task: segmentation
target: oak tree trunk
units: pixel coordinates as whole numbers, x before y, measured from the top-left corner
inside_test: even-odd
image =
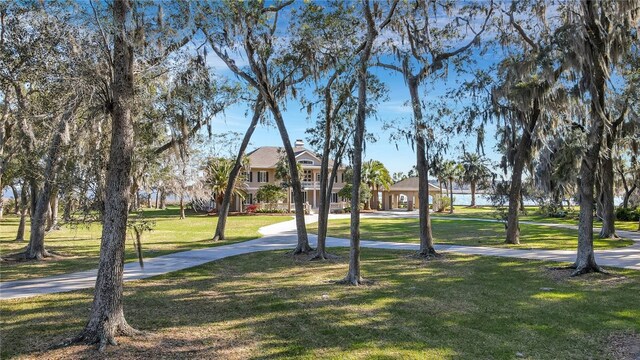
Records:
[[[353,155],[352,163],[353,167],[353,172],[350,220],[350,252],[348,272],[344,280],[345,283],[357,286],[362,282],[360,263],[360,190],[362,178],[362,156],[366,115],[367,87],[367,68],[366,63],[361,63],[358,72],[358,102],[354,136]]]
[[[133,124],[131,112],[134,97],[133,88],[133,49],[126,37],[126,19],[131,7],[127,0],[114,0],[113,13],[116,30],[114,34],[113,69],[114,76],[112,84],[113,94],[112,131],[106,187],[106,198],[100,254],[100,261],[97,276],[93,302],[88,323],[76,340],[91,343],[99,343],[101,351],[109,344],[116,344],[115,335],[132,335],[136,332],[126,322],[123,309],[123,278],[124,256],[128,210],[131,192],[131,173],[134,138]]]
[[[537,124],[540,113],[539,102],[536,98],[533,103],[533,108],[527,120],[527,124],[523,129],[521,137],[514,158],[509,195],[509,204],[507,222],[506,244],[520,244],[519,212],[522,205],[522,175],[525,164],[529,159],[531,150],[533,133]]]
[[[631,196],[637,187],[637,186],[638,185],[634,184],[626,191],[625,192],[623,196],[623,204],[622,202],[623,208],[627,209],[629,205],[629,200]]]
[[[331,197],[333,186],[335,182],[343,153],[345,147],[344,143],[338,146],[331,173],[329,175],[329,160],[331,148],[331,138],[332,140],[331,128],[335,111],[332,107],[332,99],[330,91],[331,82],[330,81],[325,92],[325,124],[323,149],[321,161],[320,180],[320,203],[318,217],[318,223],[317,244],[316,251],[312,259],[323,260],[330,258],[326,251],[326,241],[328,226],[328,219],[330,208]],[[334,80],[338,73],[336,73],[333,78]]]
[[[20,218],[16,237],[16,241],[24,241],[24,236],[25,232],[28,203],[29,203],[27,193],[28,193],[28,189],[25,181],[23,181],[21,188],[19,202],[17,198],[15,202],[20,204]]]
[[[25,253],[25,258],[41,260],[49,255],[45,248],[44,244],[45,230],[48,210],[50,206],[50,202],[55,191],[55,184],[57,176],[57,169],[59,160],[62,150],[62,137],[67,128],[67,124],[72,120],[77,106],[73,105],[71,109],[67,110],[62,116],[52,140],[47,157],[42,190],[38,193],[37,197],[35,210],[32,214],[30,232],[30,240]]]
[[[162,188],[160,195],[160,209],[166,209],[166,192],[164,188]]]
[[[614,182],[613,159],[609,156],[601,159],[601,182],[602,182],[600,190],[601,192],[600,196],[602,221],[602,227],[599,236],[602,238],[616,238],[615,222],[614,193]]]
[[[587,147],[581,161],[580,176],[578,181],[580,200],[579,199],[580,209],[578,229],[578,244],[574,275],[600,271],[600,267],[596,264],[593,246],[593,220],[595,179],[604,130],[605,122],[602,117],[606,108],[605,101],[605,94],[606,82],[605,69],[601,68],[602,64],[595,64],[593,69],[589,66],[584,67],[583,72],[592,73],[590,117],[591,123],[587,131]],[[589,39],[585,39],[585,46],[595,60],[601,57],[605,52],[600,25],[596,19],[595,4],[583,4],[588,16],[585,23],[589,33]]]
[[[605,156],[601,160],[601,190],[600,199],[602,206],[602,227],[599,236],[602,238],[617,238],[615,227],[614,180],[613,149],[618,127],[624,118],[622,115],[620,118],[612,122],[610,131],[607,133],[606,138]]]
[[[58,221],[59,199],[57,190],[54,190],[51,197],[50,204],[50,210],[49,217],[50,221],[47,227],[46,231],[52,231],[60,229]]]
[[[365,42],[358,65],[357,74],[358,98],[357,108],[353,141],[353,152],[352,159],[353,171],[350,221],[350,249],[349,268],[346,276],[343,281],[348,284],[357,286],[363,282],[361,275],[360,258],[360,190],[362,179],[362,156],[364,139],[367,104],[368,65],[371,55],[372,48],[377,32],[373,26],[371,17],[367,17],[368,29]],[[365,2],[365,11],[369,12],[369,3]]]
[[[427,147],[423,132],[425,126],[422,113],[421,103],[418,92],[418,81],[413,77],[407,76],[407,84],[409,88],[414,118],[414,123],[416,147],[416,166],[418,174],[419,188],[418,187],[420,235],[420,244],[419,255],[425,257],[438,256],[437,252],[435,251],[430,219],[429,204],[428,162],[427,153]]]
[[[63,213],[63,221],[68,223],[71,219],[71,215],[73,211],[73,198],[68,192],[65,197],[65,201]]]
[[[302,188],[297,167],[295,156],[285,124],[279,107],[274,99],[268,99],[268,104],[278,128],[285,150],[290,172],[291,181],[291,185],[293,192],[293,197],[295,208],[295,217],[297,232],[297,237],[298,241],[296,247],[293,252],[295,254],[306,254],[313,250],[309,244],[306,228],[304,208],[302,193]]]
[[[14,200],[14,206],[13,213],[17,215],[18,214],[20,213],[20,202],[17,189],[16,189],[15,185],[11,184],[10,187],[11,188]]]
[[[180,219],[184,219],[186,218],[185,214],[184,201],[184,196],[181,192],[179,199],[180,218]]]
[[[264,103],[261,96],[259,94],[254,107],[254,113],[250,124],[244,136],[237,154],[235,162],[230,174],[222,203],[218,206],[218,219],[215,233],[213,239],[215,241],[225,239],[226,222],[233,193],[234,186],[242,166],[243,158],[253,133],[257,126],[258,122],[264,111]]]

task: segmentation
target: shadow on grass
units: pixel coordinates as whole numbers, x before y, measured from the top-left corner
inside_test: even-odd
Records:
[[[335,249],[341,260],[322,262],[304,262],[280,252],[255,253],[231,258],[144,281],[126,284],[125,310],[128,321],[134,326],[155,333],[150,339],[122,340],[121,346],[110,348],[105,356],[162,357],[309,358],[325,357],[452,358],[513,358],[517,351],[535,359],[605,357],[602,342],[614,331],[640,332],[640,310],[637,306],[637,295],[640,291],[640,273],[631,271],[621,272],[629,281],[605,287],[591,286],[589,280],[559,282],[550,278],[542,269],[544,263],[487,257],[449,255],[445,260],[426,262],[406,258],[406,252],[363,249],[363,276],[376,280],[374,285],[356,288],[332,284],[327,281],[342,278],[346,272],[348,257],[346,249]],[[86,319],[91,300],[91,291],[82,291],[0,303],[2,331],[2,358],[39,350],[80,330]],[[93,357],[97,355],[93,347],[80,346],[36,355],[42,357]]]

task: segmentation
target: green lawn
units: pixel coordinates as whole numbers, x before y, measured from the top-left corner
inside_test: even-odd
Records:
[[[505,230],[503,224],[490,222],[467,220],[441,219],[432,219],[432,229],[436,244],[445,244],[475,246],[507,247],[529,249],[575,249],[577,245],[577,230],[555,228],[539,225],[531,225],[521,224],[521,245],[504,245]],[[395,242],[419,242],[419,222],[417,218],[362,218],[361,223],[361,239]],[[328,236],[350,238],[349,219],[329,220]],[[595,249],[603,249],[627,246],[634,243],[630,240],[606,240],[595,237],[594,242]],[[317,223],[308,227],[310,231],[317,232]]]
[[[371,286],[349,287],[328,282],[345,276],[349,253],[344,249],[332,249],[341,259],[328,262],[311,262],[288,255],[283,251],[248,254],[221,260],[195,268],[125,285],[125,313],[130,324],[152,334],[136,339],[119,338],[120,346],[109,347],[104,358],[247,358],[420,359],[515,359],[517,354],[526,359],[616,359],[622,350],[613,353],[610,340],[637,344],[640,339],[640,309],[637,302],[640,291],[640,271],[617,270],[610,276],[595,274],[569,280],[568,273],[547,270],[549,263],[491,257],[447,255],[444,259],[425,262],[407,256],[407,252],[362,249],[363,275],[375,281]],[[95,347],[81,346],[34,353],[77,333],[86,322],[93,292],[88,290],[0,302],[0,329],[3,359],[21,355],[27,358],[98,358]]]
[[[165,210],[145,210],[144,216],[156,222],[154,231],[145,233],[142,243],[144,257],[153,257],[184,250],[223,245],[253,239],[259,237],[258,229],[263,226],[292,219],[288,216],[230,216],[227,225],[227,239],[213,243],[211,240],[218,218],[189,212],[186,219],[180,221],[178,208],[170,208]],[[45,244],[48,249],[64,255],[59,259],[36,262],[3,263],[0,269],[0,281],[7,281],[40,277],[90,269],[98,266],[101,229],[101,224],[94,224],[88,227],[76,227],[64,226],[61,230],[48,233],[45,239]],[[11,214],[3,219],[0,228],[0,256],[18,252],[28,244],[28,230],[23,243],[14,241],[19,219]],[[133,238],[128,237],[126,251],[126,261],[136,261],[137,257],[133,245]]]
[[[578,215],[579,207],[574,207],[565,218],[553,218],[538,214],[538,207],[526,206],[527,215],[520,215],[520,220],[525,221],[548,223],[569,224],[574,225],[578,225]],[[454,214],[449,214],[448,212],[438,213],[434,213],[433,216],[442,217],[459,217],[472,218],[495,219],[499,216],[494,207],[487,206],[472,208],[461,206],[454,206]],[[637,231],[638,229],[638,222],[630,221],[617,221],[616,226],[618,230]],[[599,228],[601,223],[595,220],[594,227]]]

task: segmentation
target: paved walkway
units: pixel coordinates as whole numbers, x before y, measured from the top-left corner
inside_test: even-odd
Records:
[[[227,257],[261,251],[289,249],[296,245],[295,221],[292,220],[260,228],[259,232],[264,235],[262,238],[221,246],[175,253],[145,260],[145,268],[140,268],[137,262],[125,263],[124,276],[125,281],[138,280],[192,267]],[[36,279],[0,282],[0,300],[19,298],[91,288],[95,285],[97,269],[85,271]],[[530,250],[450,245],[435,245],[438,251],[450,251],[463,254],[482,255],[565,262],[575,261],[575,250]],[[619,236],[636,241],[633,245],[625,248],[595,251],[598,265],[640,270],[640,232],[618,231]],[[418,250],[418,244],[400,243],[362,240],[361,247],[400,250]],[[371,217],[417,217],[417,213],[397,212],[382,212],[373,214],[362,214],[362,218]],[[349,240],[329,237],[327,241],[327,247],[349,247]],[[577,229],[575,225],[522,222],[528,224]],[[469,221],[495,222],[496,220],[444,217],[441,219],[451,219]],[[312,223],[318,219],[314,216],[307,216],[306,223]],[[334,219],[349,218],[348,214],[343,215],[330,215]],[[315,235],[309,234],[310,243],[314,244],[317,239]]]

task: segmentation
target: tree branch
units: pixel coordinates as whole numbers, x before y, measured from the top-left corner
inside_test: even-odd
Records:
[[[538,52],[539,48],[537,44],[528,36],[524,30],[515,20],[513,15],[513,11],[512,10],[509,14],[510,23],[512,24],[512,25],[516,30],[524,41],[529,44],[534,52]]]
[[[262,13],[271,12],[277,12],[290,5],[294,3],[294,0],[290,0],[278,5],[277,5],[266,7],[261,10]]]
[[[383,68],[390,70],[397,71],[395,72],[403,73],[403,70],[399,67],[395,65],[384,63],[383,63],[379,61],[374,64],[374,66],[375,66]]]

